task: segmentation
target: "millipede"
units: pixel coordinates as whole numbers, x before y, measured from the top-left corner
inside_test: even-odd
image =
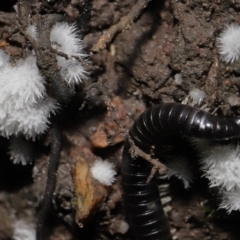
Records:
[[[137,240],[168,240],[172,239],[168,222],[163,210],[163,207],[160,201],[159,196],[157,181],[155,177],[149,178],[152,168],[152,164],[144,159],[140,156],[133,157],[130,151],[131,144],[129,140],[133,141],[134,145],[145,153],[157,156],[162,156],[158,152],[161,147],[173,137],[177,135],[214,140],[226,140],[240,137],[240,117],[231,117],[227,118],[219,116],[215,116],[202,110],[186,105],[175,103],[162,103],[143,112],[137,120],[133,124],[129,131],[129,136],[125,141],[123,152],[122,165],[122,183],[124,198],[124,202],[125,208],[130,225]]]

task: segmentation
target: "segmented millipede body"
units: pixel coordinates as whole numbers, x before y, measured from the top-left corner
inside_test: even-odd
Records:
[[[154,146],[156,150],[170,138],[176,135],[181,135],[207,139],[220,140],[225,140],[240,137],[240,117],[227,118],[215,116],[205,111],[182,104],[172,103],[163,103],[153,107],[141,114],[130,129],[129,134],[135,145],[146,153],[151,153]],[[123,188],[126,212],[128,216],[133,231],[137,240],[168,240],[172,239],[167,220],[164,214],[162,205],[160,201],[156,179],[152,178],[148,183],[147,180],[150,174],[152,166],[149,162],[139,157],[133,159],[129,151],[130,143],[126,140],[123,152],[122,169]]]

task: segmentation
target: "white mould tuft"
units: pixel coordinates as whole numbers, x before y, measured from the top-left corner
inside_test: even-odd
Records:
[[[83,67],[77,60],[73,59],[66,59],[62,57],[58,57],[58,63],[61,67],[60,73],[63,78],[65,79],[69,86],[74,86],[72,85],[78,84],[83,82],[83,80],[87,79],[87,77],[88,73],[85,71]]]
[[[115,177],[116,173],[113,169],[114,166],[113,163],[112,163],[105,161],[99,160],[95,162],[91,168],[91,171],[90,169],[93,178],[104,185],[109,186],[115,181]]]
[[[33,106],[17,109],[13,111],[9,111],[4,119],[0,123],[0,135],[7,137],[13,135],[17,136],[19,134],[23,134],[27,139],[30,138],[35,139],[37,135],[44,133],[48,127],[50,114],[55,112],[58,108],[56,101],[52,99],[45,99],[33,105]]]
[[[233,24],[226,26],[222,33],[221,33],[219,38],[217,39],[218,43],[218,47],[220,55],[222,60],[227,63],[231,63],[237,60],[239,60],[240,54],[240,40],[239,42],[240,36],[240,26],[236,24]]]
[[[36,232],[34,224],[28,223],[24,220],[20,220],[22,219],[15,221],[13,228],[13,239],[16,240],[36,240]]]
[[[29,36],[30,35],[36,42],[38,39],[38,35],[36,25],[34,24],[35,25],[31,25],[27,27],[26,32]]]
[[[170,178],[170,177],[174,176],[181,180],[182,180],[183,183],[186,190],[187,189],[189,188],[193,178],[192,174],[188,161],[184,157],[180,156],[179,157],[175,156],[171,158],[171,160],[165,165],[169,168],[169,172],[166,175],[166,177]]]
[[[233,211],[239,211],[240,209],[240,190],[238,187],[237,189],[230,191],[223,191],[222,196],[222,201],[219,207],[220,208],[226,209],[229,214]]]
[[[10,58],[10,56],[4,52],[4,51],[0,49],[0,69],[6,67]]]
[[[227,99],[227,100],[231,107],[236,106],[238,106],[240,104],[240,100],[239,97],[232,95],[233,96],[229,96]]]
[[[76,24],[69,24],[66,22],[57,22],[53,27],[50,34],[50,40],[52,44],[53,45],[51,46],[59,51],[64,53],[70,56],[84,57],[87,55],[83,53],[83,49],[82,42],[80,39],[79,33],[78,33]]]
[[[21,136],[16,136],[18,137],[11,137],[9,144],[9,152],[10,158],[13,162],[15,164],[19,164],[26,165],[30,163],[31,164],[33,160],[33,155],[34,155],[32,146],[31,142],[30,142],[26,140]]]
[[[202,166],[202,170],[204,171],[204,175],[209,179],[210,183],[210,187],[221,187],[225,190],[230,191],[236,188],[240,188],[240,151],[239,146],[235,147],[231,145],[223,145],[225,146],[216,145],[204,153],[201,160]]]
[[[192,144],[198,151],[198,152],[202,154],[203,153],[207,151],[208,150],[209,150],[210,145],[210,141],[206,139],[203,139],[194,137],[190,137],[189,140]]]
[[[0,70],[0,92],[1,100],[0,107],[4,109],[10,109],[14,108],[19,109],[33,104],[42,99],[46,96],[45,87],[45,81],[37,68],[36,63],[35,57],[30,56],[26,59],[18,62],[17,66],[8,66]]]
[[[202,104],[204,97],[205,99],[206,94],[205,92],[200,90],[196,88],[194,89],[192,89],[189,94],[191,99],[192,99],[192,104],[195,105],[201,105],[201,102]]]
[[[58,63],[61,68],[60,73],[67,83],[71,86],[81,83],[83,80],[87,79],[87,73],[84,69],[82,65],[78,60],[73,58],[75,57],[79,58],[85,61],[87,56],[84,52],[82,42],[78,33],[76,24],[69,24],[65,22],[57,22],[53,27],[50,34],[50,40],[53,48],[67,55],[68,59],[59,56],[57,57]]]
[[[182,83],[182,75],[178,73],[179,74],[175,74],[174,76],[174,80],[176,84],[177,85],[181,85]]]

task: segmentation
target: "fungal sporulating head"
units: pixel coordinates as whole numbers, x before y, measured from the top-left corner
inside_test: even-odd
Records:
[[[206,139],[196,138],[197,137],[193,137],[189,138],[189,139],[192,144],[196,149],[198,152],[202,154],[203,153],[207,151],[208,150],[209,150],[210,145],[210,141]]]
[[[239,179],[240,171],[240,151],[239,146],[235,147],[230,145],[223,145],[225,146],[216,145],[204,153],[203,154],[203,158],[201,159],[202,165],[202,170],[206,173],[204,174],[210,181],[210,187],[222,187],[228,191],[230,191],[238,187],[240,188],[240,177]]]
[[[216,145],[216,146],[209,148],[209,150],[204,153],[201,160],[202,166],[202,170],[204,171],[204,175],[209,179],[210,183],[210,187],[218,187],[223,193],[222,198],[222,202],[219,207],[226,209],[229,213],[234,210],[240,210],[240,181],[239,177],[240,173],[240,150],[239,146],[225,145],[224,146]]]
[[[240,209],[240,188],[235,189],[230,191],[223,191],[220,206],[219,204],[219,208],[221,208],[226,209],[228,213],[231,213],[233,211],[239,211]]]
[[[58,51],[63,53],[67,55],[67,59],[61,56],[57,56],[57,60],[59,65],[61,69],[60,73],[69,85],[72,86],[80,83],[87,78],[87,73],[81,64],[77,59],[86,59],[87,55],[83,51],[82,40],[81,42],[79,34],[77,31],[77,26],[74,24],[69,24],[65,22],[59,22],[54,25],[51,31],[50,36],[50,40],[53,48],[54,48]]]
[[[189,163],[186,158],[185,158],[181,156],[173,156],[170,161],[166,164],[169,169],[169,171],[166,176],[169,178],[173,176],[177,177],[179,179],[183,182],[185,189],[189,188],[193,178],[191,169],[190,168]]]
[[[174,75],[174,80],[176,84],[177,85],[181,85],[182,83],[182,75],[179,73],[178,73]]]
[[[49,79],[45,72],[40,69],[38,49],[34,46],[29,49],[29,45],[26,45],[27,49],[23,49],[25,57],[17,61],[10,61],[10,56],[0,49],[0,94],[1,98],[0,105],[0,135],[5,137],[18,136],[20,135],[28,139],[30,138],[34,140],[35,138],[46,131],[50,123],[49,117],[51,113],[55,113],[60,106],[57,101],[48,96],[46,89]],[[87,74],[82,64],[86,59],[87,55],[84,53],[82,43],[78,34],[76,25],[65,22],[57,22],[52,28],[49,41],[56,50],[55,55],[50,55],[55,57],[59,66],[55,66],[59,73],[71,88],[80,83],[86,78]],[[37,32],[38,24],[28,25],[25,31],[27,39],[30,36],[29,40],[34,39],[36,44],[41,44],[41,34]],[[16,145],[13,140],[10,146],[10,155],[14,162],[20,162],[25,163],[21,155],[20,150],[25,148],[20,148],[16,149]],[[61,54],[65,54],[64,58]],[[59,79],[54,80],[59,82]],[[52,86],[51,83],[48,88]],[[25,154],[23,149],[23,155]]]
[[[25,165],[31,163],[32,163],[34,155],[32,145],[30,141],[25,140],[22,136],[17,136],[19,137],[12,137],[10,138],[9,147],[9,152],[10,158],[13,162],[15,164],[20,164]]]
[[[192,104],[195,105],[201,105],[201,102],[202,104],[204,97],[205,99],[206,94],[205,92],[199,89],[196,88],[192,89],[189,93],[190,97],[192,100]]]
[[[114,181],[115,181],[115,177],[116,173],[113,168],[114,166],[113,164],[107,161],[106,161],[99,160],[95,162],[91,168],[90,172],[91,170],[92,177],[100,183],[107,186],[111,186]]]
[[[34,224],[27,222],[23,219],[20,219],[15,222],[13,226],[13,239],[18,240],[35,240],[36,238],[36,232]]]
[[[240,100],[239,97],[232,95],[233,96],[229,96],[227,99],[228,102],[231,107],[236,106],[238,106],[240,104]]]
[[[240,40],[239,42],[240,36],[240,26],[237,24],[232,24],[227,26],[226,26],[222,33],[221,33],[219,38],[217,39],[218,43],[218,47],[221,59],[225,62],[227,63],[231,63],[235,61],[235,60],[239,60],[240,56]]]

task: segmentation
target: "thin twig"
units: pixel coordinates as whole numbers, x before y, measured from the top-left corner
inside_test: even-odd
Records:
[[[55,190],[56,182],[56,176],[60,158],[61,140],[61,132],[59,127],[55,125],[52,129],[52,140],[50,158],[48,167],[47,178],[46,186],[44,196],[41,205],[40,209],[37,216],[37,240],[46,240],[46,232],[49,214],[51,210],[51,206],[53,195]]]
[[[108,44],[112,41],[115,36],[119,33],[130,28],[131,24],[135,21],[146,7],[151,0],[138,0],[138,2],[133,6],[131,10],[127,15],[127,16],[122,17],[118,23],[110,27],[100,38],[96,44],[92,47],[91,51],[95,53],[96,53],[106,48]]]
[[[165,165],[160,162],[158,158],[154,158],[153,147],[150,151],[150,153],[147,153],[142,150],[136,146],[131,136],[128,136],[128,141],[130,146],[129,151],[130,154],[133,159],[135,159],[139,157],[144,159],[149,162],[153,165],[151,172],[147,180],[148,183],[152,178],[158,170],[159,174],[166,174],[169,170]]]

